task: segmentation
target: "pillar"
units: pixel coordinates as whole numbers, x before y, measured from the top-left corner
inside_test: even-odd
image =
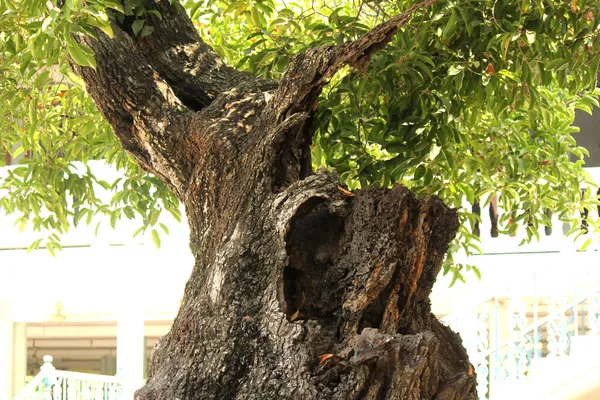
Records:
[[[477,356],[478,328],[478,312],[477,308],[479,304],[474,304],[472,299],[464,296],[453,304],[456,310],[457,317],[456,326],[451,326],[454,330],[460,333],[462,341],[471,361],[475,360]]]
[[[147,381],[148,377],[149,362],[148,353],[147,348],[148,350],[148,340],[145,336],[144,339],[144,346],[143,361],[144,359],[143,369],[144,373],[143,377],[144,381]]]
[[[11,314],[11,303],[7,301],[0,301],[0,399],[11,399],[19,393],[24,387],[26,383],[27,365],[27,328],[26,323],[16,322]]]
[[[27,364],[27,324],[22,322],[15,322],[13,325],[13,382],[13,396],[15,396],[26,386]]]
[[[13,353],[12,349],[13,345],[13,327],[14,323],[9,319],[9,303],[0,300],[0,399],[11,399],[13,395]]]
[[[117,322],[117,375],[120,379],[120,398],[129,399],[133,398],[133,393],[143,385],[144,371],[145,347],[144,324],[144,314],[142,309],[139,305],[133,304],[123,304]]]

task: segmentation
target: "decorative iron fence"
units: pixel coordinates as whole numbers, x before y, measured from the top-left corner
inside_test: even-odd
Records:
[[[44,364],[38,374],[33,379],[14,400],[118,400],[119,396],[119,378],[115,376],[109,376],[56,370],[52,364],[52,356],[44,356]]]
[[[567,273],[580,275],[579,285],[570,286],[570,293],[566,293],[564,277],[557,276],[554,280],[544,279],[542,285],[536,277],[540,272],[534,273],[529,292],[521,290],[517,292],[507,289],[471,307],[445,317],[441,320],[460,333],[477,375],[479,399],[493,398],[493,385],[501,385],[503,381],[523,381],[530,377],[532,362],[537,359],[566,357],[571,354],[573,340],[575,336],[593,335],[600,336],[600,277],[597,272],[589,272],[598,268],[591,265],[586,268],[581,267]],[[521,287],[526,277],[518,277]]]

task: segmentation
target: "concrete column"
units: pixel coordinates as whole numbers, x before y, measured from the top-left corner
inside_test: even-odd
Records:
[[[13,345],[13,323],[9,318],[9,304],[6,302],[0,301],[0,399],[12,399],[13,393],[13,353],[12,349]]]
[[[144,337],[144,347],[143,358],[144,362],[143,369],[144,373],[143,375],[143,379],[146,380],[148,379],[148,375],[149,363],[147,347],[148,347],[148,342],[146,337]]]
[[[117,324],[117,376],[119,376],[121,383],[120,395],[125,399],[129,399],[133,398],[133,393],[143,385],[145,349],[144,324],[144,314],[141,306],[134,304],[123,304]]]
[[[478,327],[478,312],[477,308],[478,304],[473,304],[472,300],[467,297],[464,297],[456,302],[457,315],[458,317],[456,322],[457,324],[456,330],[460,333],[463,343],[463,345],[467,351],[471,360],[473,360],[477,353]]]
[[[22,322],[13,323],[13,396],[16,396],[24,387],[26,383],[27,367],[27,324]]]

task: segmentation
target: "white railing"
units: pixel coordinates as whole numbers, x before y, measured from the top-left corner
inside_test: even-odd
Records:
[[[565,265],[562,274],[557,274],[550,280],[551,274],[558,272],[549,268],[539,268],[531,275],[525,272],[520,276],[514,276],[515,286],[500,290],[492,297],[476,299],[470,306],[441,318],[443,322],[460,333],[477,375],[479,399],[497,398],[493,390],[504,382],[525,381],[531,377],[532,361],[543,358],[557,358],[570,356],[574,336],[594,335],[600,338],[600,272],[594,260],[600,259],[600,253],[594,252],[589,265],[576,265],[582,258],[572,257],[572,265]]]
[[[52,357],[48,355],[44,357],[44,363],[39,372],[14,399],[15,400],[118,400],[119,394],[119,378],[115,376],[109,376],[56,370],[52,364]]]

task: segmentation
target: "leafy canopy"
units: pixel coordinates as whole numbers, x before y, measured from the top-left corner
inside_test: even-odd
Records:
[[[350,188],[401,183],[421,194],[435,194],[454,207],[480,202],[486,206],[498,194],[501,228],[510,235],[524,228],[529,239],[537,236],[539,225],[549,225],[548,208],[565,221],[572,221],[595,202],[590,190],[581,195],[578,188],[590,180],[582,169],[584,149],[577,146],[572,135],[578,129],[572,126],[576,107],[589,112],[598,104],[596,86],[600,56],[600,1],[443,0],[416,13],[411,23],[399,31],[390,45],[375,55],[367,71],[342,70],[322,93],[317,113],[318,125],[313,147],[313,165],[337,170]],[[95,36],[98,28],[111,36],[111,23],[134,17],[133,34],[143,36],[152,34],[152,19],[161,17],[146,0],[0,0],[0,92],[4,100],[0,106],[0,145],[15,157],[30,154],[1,181],[0,208],[21,215],[17,223],[51,231],[45,243],[51,249],[60,247],[58,234],[77,221],[92,223],[98,214],[109,215],[112,226],[121,218],[143,218],[142,230],[153,229],[163,209],[179,217],[178,200],[154,177],[144,173],[124,151],[92,103],[80,79],[69,70],[67,59],[95,68],[93,52],[70,38],[75,32]],[[415,1],[321,0],[181,0],[181,5],[189,14],[205,40],[232,66],[269,78],[280,78],[293,55],[309,47],[350,41],[411,5]],[[461,279],[462,265],[453,263],[452,253],[461,248],[469,254],[478,251],[477,239],[471,232],[478,217],[463,208],[460,213],[462,225],[445,267]],[[97,179],[89,168],[76,167],[76,161],[105,160],[125,173],[116,183]],[[100,185],[114,194],[110,201],[101,200],[94,190]],[[589,227],[597,230],[596,220]]]

